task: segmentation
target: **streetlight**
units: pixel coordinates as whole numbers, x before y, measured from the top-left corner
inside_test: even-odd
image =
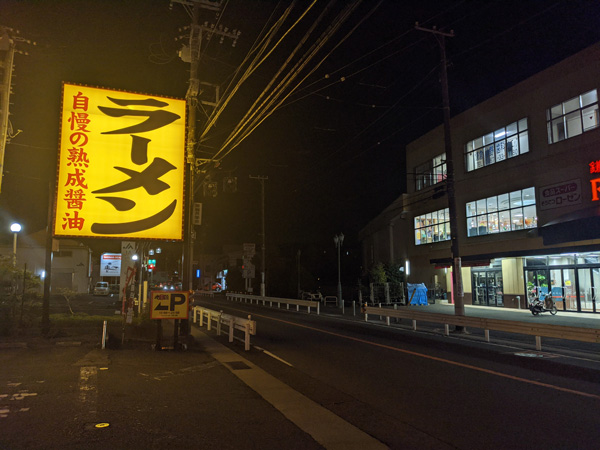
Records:
[[[344,303],[342,297],[341,274],[341,266],[340,253],[344,238],[343,232],[338,235],[334,235],[334,242],[336,246],[337,250],[338,260],[338,289],[337,289],[340,308],[343,310],[344,308]]]
[[[18,223],[15,223],[11,224],[10,229],[13,233],[14,238],[13,241],[13,267],[16,267],[17,255],[17,234],[22,230],[22,226]]]

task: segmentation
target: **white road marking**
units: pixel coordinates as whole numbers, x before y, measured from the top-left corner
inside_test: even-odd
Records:
[[[83,366],[80,368],[79,389],[79,399],[84,405],[89,407],[91,411],[95,412],[97,397],[97,366]]]
[[[225,346],[212,339],[206,334],[194,327],[191,332],[202,344],[205,350],[209,352],[213,358],[222,363],[226,368],[278,410],[289,420],[302,430],[310,435],[327,450],[371,450],[388,449],[384,444],[287,385],[236,353]],[[241,362],[248,366],[248,370],[236,370],[226,363]]]
[[[256,349],[261,351],[271,357],[291,367],[293,367],[293,365],[285,360],[266,350],[260,347],[256,346],[254,346]]]

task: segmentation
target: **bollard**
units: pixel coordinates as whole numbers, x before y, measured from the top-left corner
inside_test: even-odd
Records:
[[[535,337],[536,341],[536,350],[540,351],[542,350],[541,343],[541,336],[537,336]]]
[[[490,342],[490,335],[489,330],[484,330],[485,338],[486,342]]]
[[[356,302],[354,301],[352,301],[353,315],[355,318],[356,314],[356,310],[355,305],[356,307]]]
[[[245,329],[245,351],[249,351],[250,349],[250,323],[248,322],[246,322]]]
[[[103,327],[102,342],[102,349],[105,349],[106,338],[107,332],[107,322],[106,319],[103,323]]]

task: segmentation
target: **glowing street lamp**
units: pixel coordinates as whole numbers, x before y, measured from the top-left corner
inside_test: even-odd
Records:
[[[13,233],[14,238],[13,239],[13,267],[16,267],[17,255],[17,234],[22,230],[22,226],[18,223],[15,223],[11,224],[10,229]]]

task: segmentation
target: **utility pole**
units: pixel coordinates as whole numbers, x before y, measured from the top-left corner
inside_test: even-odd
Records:
[[[22,130],[20,130],[12,136],[12,128],[9,121],[9,109],[14,58],[14,54],[17,53],[28,55],[28,53],[16,49],[17,42],[24,42],[29,44],[36,45],[36,43],[19,36],[19,31],[11,28],[0,25],[0,190],[1,192],[2,179],[4,170],[3,166],[4,162],[5,152],[7,142]]]
[[[440,75],[442,88],[443,111],[444,127],[444,143],[446,155],[446,159],[447,175],[446,182],[450,220],[451,243],[452,265],[452,281],[455,310],[455,315],[460,316],[465,315],[463,286],[461,268],[461,260],[459,250],[459,245],[457,219],[457,211],[455,193],[455,183],[454,158],[451,140],[450,113],[447,71],[447,64],[445,46],[445,37],[454,37],[453,29],[448,33],[439,30],[435,27],[428,29],[419,26],[418,21],[415,25],[415,29],[433,34],[436,38],[440,47],[441,59]],[[457,331],[462,331],[462,327],[456,327]]]
[[[186,174],[188,182],[186,186],[186,200],[185,237],[184,242],[182,272],[184,289],[192,290],[193,249],[196,236],[192,214],[195,193],[194,180],[196,173],[195,165],[197,160],[195,156],[196,138],[196,126],[197,120],[196,113],[198,105],[198,96],[201,92],[200,85],[205,83],[201,83],[198,77],[198,70],[204,33],[206,35],[205,39],[209,41],[213,35],[219,35],[221,44],[225,37],[232,39],[234,46],[240,34],[236,29],[230,32],[228,28],[224,28],[207,22],[203,25],[199,24],[200,9],[219,12],[221,8],[221,1],[197,0],[171,0],[170,4],[177,3],[182,5],[187,10],[191,9],[192,22],[189,28],[189,41],[178,54],[182,60],[190,63],[190,72],[189,85],[186,94],[186,100],[188,112],[187,121],[188,125],[187,132],[186,161],[187,165]],[[215,99],[218,103],[218,91]]]
[[[261,234],[262,238],[261,253],[261,291],[260,295],[264,297],[266,295],[265,274],[265,252],[266,248],[265,243],[265,182],[269,178],[265,176],[249,176],[250,179],[256,179],[260,181],[261,187]]]

